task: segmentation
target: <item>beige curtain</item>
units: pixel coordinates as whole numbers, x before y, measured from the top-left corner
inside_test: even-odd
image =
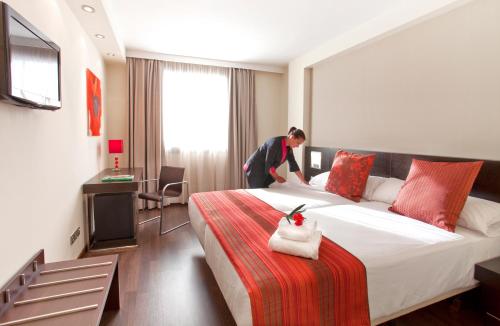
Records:
[[[161,120],[162,86],[162,76],[164,68],[164,62],[155,60],[132,58],[127,58],[129,102],[129,166],[135,168],[139,167],[143,169],[143,179],[153,179],[158,178],[161,165]],[[156,185],[153,183],[149,183],[149,188],[143,189],[145,191],[154,191]],[[148,201],[148,208],[152,208],[156,207],[155,203]],[[142,201],[140,201],[139,208],[142,208]]]
[[[246,178],[243,171],[243,166],[247,158],[256,150],[257,140],[255,110],[255,72],[252,70],[232,68],[230,74],[230,98],[228,148],[228,174],[229,188],[233,189],[242,188],[246,188]]]

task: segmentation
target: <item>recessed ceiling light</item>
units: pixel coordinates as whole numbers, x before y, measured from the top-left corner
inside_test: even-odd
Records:
[[[104,35],[100,34],[95,34],[95,37],[99,39],[103,39],[106,37]]]
[[[95,11],[96,10],[92,7],[88,5],[82,5],[81,8],[83,11],[90,13],[94,13]]]
[[[116,55],[113,53],[108,52],[107,54],[106,52],[106,55],[114,57]]]

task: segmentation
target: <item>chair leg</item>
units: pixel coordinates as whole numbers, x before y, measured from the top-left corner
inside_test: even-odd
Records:
[[[159,216],[153,217],[143,221],[139,222],[138,221],[138,225],[142,225],[156,220],[160,218],[161,216],[160,214]],[[145,203],[144,210],[148,209],[147,208],[148,202],[145,200],[144,199]]]
[[[162,195],[160,205],[160,225],[159,234],[161,237],[162,233],[163,218],[164,202],[164,198]]]
[[[160,207],[160,215],[155,217],[150,218],[144,221],[139,222],[138,225],[146,224],[147,223],[152,222],[158,219],[160,220],[160,224],[159,235],[164,235],[181,227],[185,225],[190,223],[190,221],[185,222],[176,226],[165,231],[163,231],[163,220],[164,214],[163,197],[162,200]]]
[[[156,216],[156,217],[151,218],[144,221],[139,222],[138,225],[140,225],[151,222],[155,220],[160,218],[160,216]]]
[[[176,226],[165,231],[162,231],[163,213],[163,197],[162,199],[161,206],[160,223],[160,236],[164,235],[173,231],[185,225],[190,223],[190,221],[185,222]]]
[[[161,232],[160,235],[164,235],[173,231],[181,227],[190,223],[190,221],[186,221],[188,222],[185,222],[166,231]]]

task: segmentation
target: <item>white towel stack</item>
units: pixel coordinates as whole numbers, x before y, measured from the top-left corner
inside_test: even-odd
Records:
[[[317,222],[308,219],[304,220],[303,226],[296,226],[292,221],[292,224],[288,223],[285,217],[280,220],[278,228],[271,237],[268,245],[271,250],[297,256],[314,259],[318,259],[319,253],[319,248],[322,237],[321,231],[317,230]]]

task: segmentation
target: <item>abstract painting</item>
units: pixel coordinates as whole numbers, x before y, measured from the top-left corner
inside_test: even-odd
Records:
[[[88,123],[89,136],[100,136],[101,122],[102,111],[101,92],[100,80],[88,69],[86,71],[87,101]]]

